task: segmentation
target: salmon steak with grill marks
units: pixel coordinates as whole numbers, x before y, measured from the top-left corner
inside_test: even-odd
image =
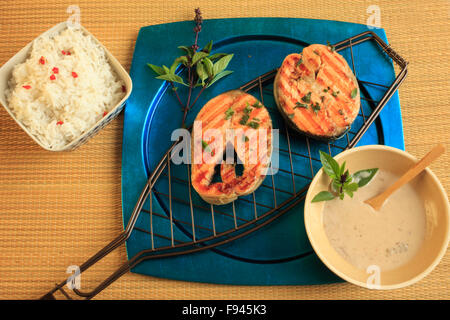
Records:
[[[322,140],[334,140],[343,136],[347,131],[359,113],[360,105],[360,93],[357,80],[345,59],[330,46],[314,44],[303,49],[302,54],[293,53],[286,57],[278,71],[274,83],[274,96],[278,108],[288,124],[295,130],[308,136]]]
[[[272,151],[272,121],[266,108],[255,97],[240,90],[233,90],[219,95],[207,102],[199,112],[194,122],[191,138],[191,179],[192,185],[201,198],[209,203],[220,205],[229,203],[235,200],[240,196],[251,194],[260,186],[266,175],[270,162]],[[236,170],[238,165],[243,166],[243,171]],[[219,181],[214,181],[216,176],[220,176]]]

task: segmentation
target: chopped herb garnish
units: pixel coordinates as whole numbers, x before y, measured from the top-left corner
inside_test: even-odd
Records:
[[[292,114],[288,114],[288,116],[290,119],[294,118],[294,113],[290,113]]]
[[[251,113],[252,109],[248,102],[245,104],[247,104],[243,111],[244,111],[245,114],[247,114]]]
[[[309,93],[302,97],[301,100],[304,102],[309,103],[311,100],[311,92],[309,92]]]
[[[319,55],[320,57],[320,55],[316,50],[312,51],[317,55]]]
[[[339,92],[340,91],[336,92],[333,91],[332,93],[333,97],[337,97],[337,96]]]
[[[258,108],[258,109],[263,107],[263,105],[261,105],[257,100],[253,105],[254,108]]]
[[[250,139],[246,136],[243,137],[245,142],[248,142],[249,140]]]
[[[302,104],[304,103],[297,102],[295,106],[294,105],[294,109],[299,108],[303,108],[307,109],[308,107],[308,105],[306,104]]]
[[[326,92],[324,93],[328,92],[328,89],[324,89],[323,92]]]
[[[325,98],[325,96],[321,96],[321,101],[324,102]]]
[[[246,125],[254,129],[258,129],[260,125],[258,122],[251,121]]]
[[[207,152],[211,152],[211,151],[209,147],[208,143],[203,140],[202,141],[202,150],[206,150]]]
[[[225,119],[227,120],[231,118],[234,113],[234,112],[231,107],[225,111]]]
[[[342,109],[339,109],[338,112],[340,115],[344,115],[344,113]]]
[[[260,122],[260,119],[258,118],[254,118],[251,120],[255,121]]]
[[[351,97],[352,99],[355,98],[358,92],[358,89],[356,88],[354,88],[351,93]]]
[[[316,102],[315,104],[311,104],[312,110],[317,114],[321,109],[320,105]]]
[[[244,114],[239,123],[242,125],[245,125],[249,119],[249,115],[248,114]]]
[[[303,61],[301,57],[297,62],[296,64],[297,68],[301,63],[302,65]]]
[[[334,52],[335,51],[335,47],[332,45],[331,44],[327,39],[327,47],[332,51],[330,52]]]

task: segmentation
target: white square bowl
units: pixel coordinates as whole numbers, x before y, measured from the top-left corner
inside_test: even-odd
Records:
[[[10,109],[7,102],[5,93],[8,86],[8,82],[11,78],[13,69],[16,65],[24,62],[28,57],[34,40],[29,43],[16,54],[0,68],[0,102],[9,114],[26,133],[39,145],[46,150],[53,151],[67,151],[75,149],[86,142],[116,117],[123,109],[125,102],[128,98],[132,90],[132,81],[129,75],[117,60],[95,37],[82,26],[79,28],[87,35],[89,35],[102,47],[106,54],[109,63],[120,79],[124,81],[126,88],[126,94],[117,105],[112,108],[106,116],[101,119],[81,135],[61,148],[57,149],[51,149],[44,145],[18,120]],[[41,36],[46,35],[53,36],[68,27],[67,22],[62,22],[43,33]]]

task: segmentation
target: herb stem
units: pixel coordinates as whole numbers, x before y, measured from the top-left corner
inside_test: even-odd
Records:
[[[194,46],[193,47],[196,52],[198,49],[198,40],[199,32],[196,31],[195,38]]]
[[[184,108],[184,113],[182,123],[182,127],[186,126],[185,125],[185,121],[187,116],[188,109],[189,111],[192,106],[191,107],[190,104],[192,93],[192,91],[194,87],[194,77],[192,67],[189,63],[188,68],[188,79],[189,89],[187,101],[186,105]],[[196,24],[194,28],[195,36],[194,44],[192,46],[194,53],[197,52],[199,48],[198,43],[198,37],[201,30],[203,20],[202,19],[201,12],[199,8],[195,8],[195,16],[194,20]],[[195,103],[203,90],[203,88],[202,88],[194,102]]]
[[[182,127],[184,127],[186,118],[187,117],[187,113],[189,109],[192,92],[193,86],[193,79],[191,69],[191,67],[188,67],[188,73],[189,89],[187,101],[186,105],[184,109],[184,113],[182,123]]]
[[[185,108],[184,107],[183,103],[182,103],[179,95],[178,94],[177,90],[172,90],[174,91],[178,101],[181,106],[181,107]],[[170,82],[171,88],[177,88],[173,85],[175,84],[172,81]]]
[[[225,70],[228,64],[232,58],[233,54],[218,53],[210,55],[213,43],[211,40],[200,52],[198,47],[199,33],[201,32],[203,20],[200,9],[196,7],[194,20],[195,24],[193,29],[195,36],[194,44],[190,46],[179,46],[178,48],[184,50],[186,54],[176,58],[169,69],[166,65],[160,66],[151,64],[147,64],[158,76],[155,78],[169,82],[183,113],[181,127],[186,128],[187,113],[191,110],[205,89],[218,80],[230,74],[233,71]],[[187,101],[183,103],[177,90],[178,88],[175,83],[188,87],[187,92]],[[183,77],[174,73],[181,63],[184,67],[182,72]],[[196,87],[200,85],[202,86],[197,95]],[[205,78],[209,78],[206,83]],[[194,100],[194,90],[196,95]],[[182,95],[184,96],[184,89]]]
[[[197,95],[193,102],[189,107],[189,110],[192,109],[195,104],[206,87],[205,85],[204,88],[203,86]]]

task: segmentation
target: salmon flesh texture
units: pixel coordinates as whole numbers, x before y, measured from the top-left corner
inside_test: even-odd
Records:
[[[325,140],[331,140],[342,136],[349,128],[359,113],[360,105],[360,92],[356,78],[345,59],[329,46],[314,44],[303,49],[302,54],[293,53],[286,57],[278,71],[274,83],[274,94],[277,107],[291,127],[309,136]]]
[[[270,116],[266,108],[255,97],[240,90],[234,90],[219,95],[207,102],[196,117],[192,134],[191,155],[192,162],[191,166],[192,170],[191,177],[192,185],[199,195],[207,202],[213,204],[224,204],[234,201],[237,197],[249,194],[258,188],[264,179],[269,165],[272,149],[272,124]],[[243,166],[242,176],[236,173],[236,163],[232,161],[226,161],[226,156],[231,156],[225,151],[230,144],[238,158]],[[210,137],[207,133],[208,129],[214,129],[221,134],[218,138],[214,136]],[[220,174],[221,181],[216,182],[212,181],[215,174]],[[219,139],[222,139],[222,146],[219,145]],[[199,122],[201,126],[201,133],[198,126]],[[231,139],[229,133],[233,134]],[[206,156],[209,160],[205,160]]]

